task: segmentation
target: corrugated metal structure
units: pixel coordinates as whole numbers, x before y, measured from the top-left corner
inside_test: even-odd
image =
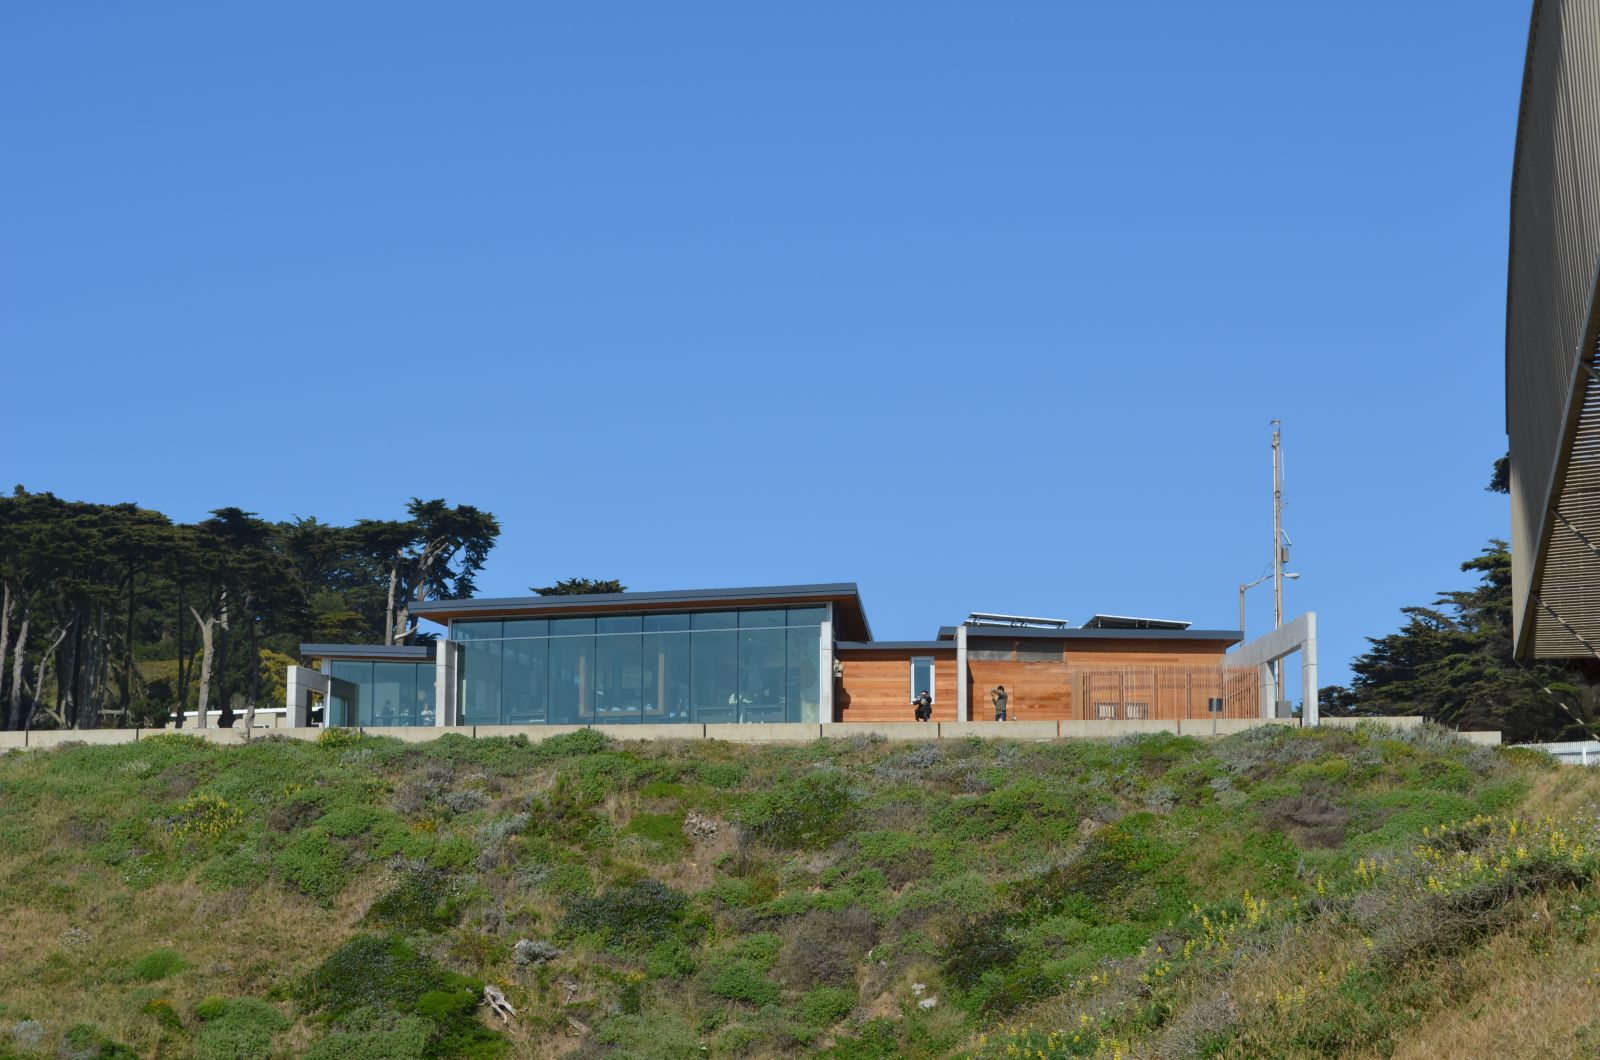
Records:
[[[1506,342],[1507,430],[1510,440],[1515,652],[1521,658],[1587,656],[1600,647],[1600,378],[1596,366],[1596,345],[1600,338],[1600,50],[1600,0],[1535,0],[1529,35],[1512,182]]]

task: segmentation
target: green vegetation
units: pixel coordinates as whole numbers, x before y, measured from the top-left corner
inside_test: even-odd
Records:
[[[1263,729],[1214,743],[1174,737],[1040,744],[962,740],[897,745],[859,736],[799,746],[746,747],[707,743],[620,744],[593,730],[543,741],[445,738],[417,746],[345,732],[316,743],[267,739],[228,749],[177,736],[0,757],[0,899],[12,922],[0,975],[0,1057],[160,1055],[164,1057],[827,1056],[842,1058],[977,1056],[1545,1055],[1600,1035],[1588,998],[1600,959],[1599,775],[1555,768],[1542,755],[1469,746],[1441,731]],[[501,989],[518,1014],[503,1022],[481,1004],[486,983]]]

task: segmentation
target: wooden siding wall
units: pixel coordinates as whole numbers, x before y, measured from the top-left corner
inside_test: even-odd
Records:
[[[1008,717],[1013,720],[1059,720],[1112,718],[1176,719],[1208,716],[1207,699],[1224,698],[1223,717],[1253,718],[1260,712],[1255,669],[1222,667],[1226,644],[1208,642],[1177,642],[1157,648],[1149,642],[1099,645],[1085,652],[1068,647],[1058,661],[1038,661],[1037,651],[1022,652],[1023,658],[994,657],[1003,644],[985,641],[986,658],[969,657],[967,674],[971,720],[991,720],[994,715],[990,691],[1002,684],[1008,691]],[[911,721],[909,659],[928,652],[839,654],[844,673],[837,687],[838,720],[845,722]],[[957,701],[954,654],[935,655],[935,720],[954,721]]]
[[[905,652],[838,653],[844,672],[836,688],[836,707],[838,720],[846,722],[902,722],[915,720],[910,702],[910,658],[929,656],[930,652],[909,650]],[[956,661],[953,653],[934,655],[934,721],[955,721],[957,704]]]

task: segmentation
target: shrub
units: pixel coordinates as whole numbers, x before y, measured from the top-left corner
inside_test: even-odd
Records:
[[[476,1000],[484,986],[478,981],[440,968],[430,957],[418,953],[399,937],[365,935],[353,939],[331,955],[296,987],[296,1000],[302,1010],[340,1025],[347,1032],[324,1040],[312,1054],[321,1057],[482,1056],[497,1055],[505,1040],[481,1024],[475,1017]]]
[[[572,903],[562,925],[567,933],[597,933],[610,945],[649,944],[673,933],[683,920],[687,907],[687,897],[655,879],[647,878],[632,883],[609,888],[598,896],[580,899]]]
[[[290,1021],[271,1004],[252,998],[242,998],[226,1006],[223,1012],[203,1025],[196,1042],[196,1056],[201,1060],[253,1060],[270,1054],[273,1036],[290,1026]]]
[[[725,790],[734,789],[742,783],[746,775],[744,768],[734,763],[707,762],[697,764],[694,769],[695,775],[699,781],[710,787]]]
[[[152,982],[168,978],[187,968],[187,963],[175,950],[162,948],[152,951],[132,963],[129,968],[131,978],[146,982]]]
[[[635,815],[626,828],[627,833],[640,836],[655,845],[663,855],[674,858],[680,856],[688,849],[689,841],[684,832],[684,813],[649,814],[640,813]]]
[[[985,973],[1013,965],[1021,951],[1010,930],[1006,913],[994,912],[985,915],[964,920],[952,933],[944,948],[942,956],[942,970],[947,979],[966,990],[976,986]]]
[[[1336,848],[1344,843],[1350,813],[1323,796],[1312,793],[1270,801],[1262,807],[1263,822],[1288,832],[1300,846],[1312,848]]]
[[[723,964],[711,973],[705,987],[712,993],[731,1000],[742,1001],[758,1006],[775,1003],[780,995],[778,986],[765,978],[759,963],[750,960],[736,959]]]
[[[325,903],[331,903],[345,884],[345,856],[343,851],[332,844],[326,834],[318,830],[310,830],[297,835],[274,859],[274,867],[281,878],[309,896]]]
[[[434,1026],[428,1021],[415,1016],[406,1016],[373,1025],[363,1025],[356,1029],[345,1028],[318,1041],[305,1054],[307,1060],[421,1060],[440,1055],[433,1046]]]
[[[203,794],[189,799],[179,807],[172,824],[172,836],[176,841],[186,843],[204,843],[214,841],[243,821],[244,812],[218,796]]]
[[[225,1014],[228,1008],[228,1004],[224,998],[217,996],[210,996],[195,1005],[194,1016],[203,1021],[215,1020]]]
[[[141,1008],[144,1013],[153,1017],[163,1028],[171,1030],[182,1030],[182,1021],[169,1000],[165,998],[155,998],[145,1003]]]
[[[597,729],[589,728],[550,737],[535,745],[537,756],[543,759],[559,759],[599,753],[611,749],[614,745],[610,737]]]
[[[342,804],[334,807],[318,820],[317,825],[331,836],[345,838],[357,836],[367,831],[383,817],[382,813],[371,806],[355,804]]]
[[[870,913],[859,907],[854,906],[841,909],[813,909],[789,926],[780,964],[785,981],[801,990],[817,986],[846,986],[855,982],[857,966],[864,955],[878,940],[878,925]]]
[[[69,1028],[63,1037],[62,1047],[57,1054],[65,1060],[137,1060],[139,1054],[129,1047],[108,1039],[93,1024],[81,1023]]]
[[[364,736],[358,729],[337,727],[326,728],[317,736],[317,746],[330,751],[341,752],[357,746],[363,741]]]
[[[846,1017],[855,1007],[856,991],[835,987],[819,987],[803,996],[799,1003],[799,1011],[806,1022],[821,1028],[831,1027]]]
[[[395,887],[374,902],[366,914],[366,922],[407,931],[440,931],[455,925],[460,919],[459,898],[453,893],[449,874],[432,868],[422,868],[405,872]]]
[[[842,837],[848,830],[855,806],[855,801],[842,775],[834,770],[819,770],[783,780],[746,801],[738,814],[738,822],[760,841],[779,849],[819,849]]]

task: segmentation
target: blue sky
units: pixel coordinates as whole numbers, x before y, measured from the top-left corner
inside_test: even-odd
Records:
[[[1320,612],[1324,684],[1407,606],[1466,582],[1457,565],[1508,526],[1505,501],[1482,490],[1504,446],[1502,361],[1507,196],[1528,5],[1484,2],[1267,4],[549,4],[11,5],[0,18],[0,126],[7,144],[0,243],[0,479],[80,499],[141,502],[187,521],[221,505],[336,521],[399,515],[406,498],[442,496],[495,511],[506,530],[479,587],[503,595],[565,576],[619,577],[635,589],[857,580],[878,637],[919,638],[975,609],[1084,619],[1096,611],[1182,617],[1211,628],[1237,624],[1237,584],[1266,571],[1271,552],[1269,418],[1284,420],[1289,530],[1296,543],[1287,609]],[[1251,633],[1270,619],[1270,589],[1251,592]]]

